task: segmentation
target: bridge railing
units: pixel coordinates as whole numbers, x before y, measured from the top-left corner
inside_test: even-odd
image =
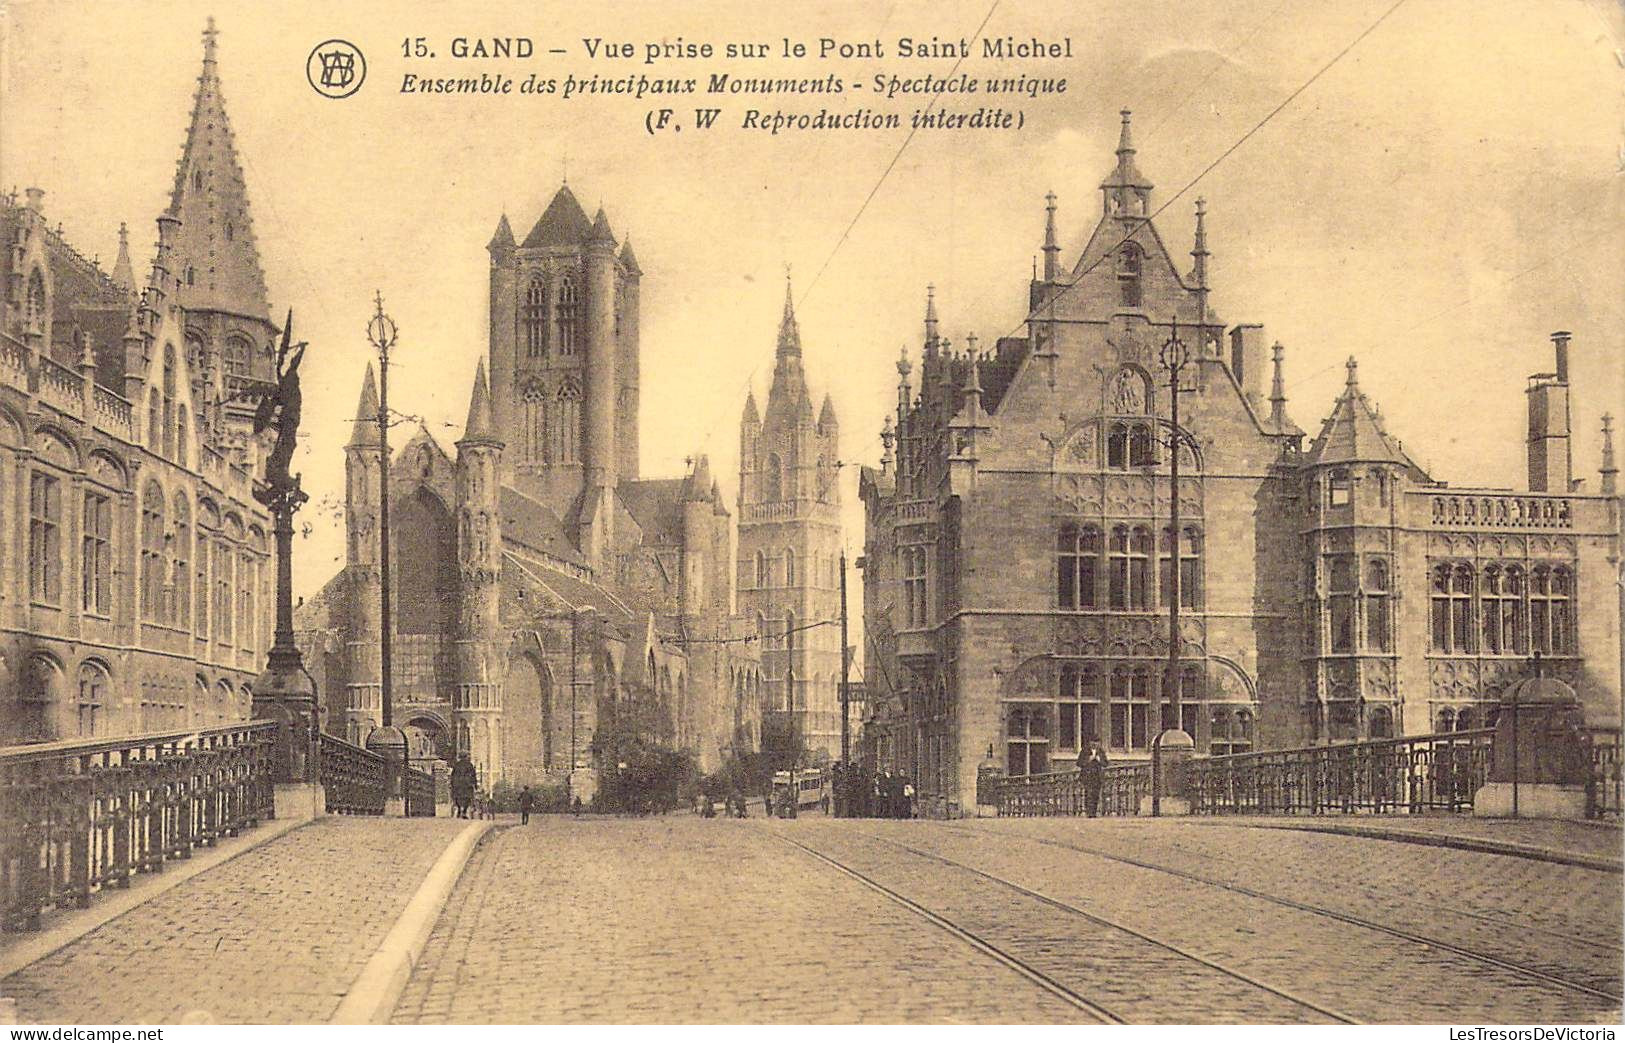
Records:
[[[159,871],[168,860],[189,858],[193,850],[274,817],[272,762],[275,722],[257,721],[197,731],[174,732],[101,740],[80,740],[0,748],[0,925],[9,930],[37,930],[43,910],[55,907],[88,907],[93,892],[108,887],[126,887],[135,873]]]
[[[408,817],[433,817],[436,812],[434,777],[430,774],[407,766],[404,772],[404,786],[405,809]]]
[[[1193,814],[1298,814],[1372,812],[1470,811],[1475,792],[1487,781],[1494,729],[1486,728],[1416,736],[1194,759],[1188,764],[1186,781]]]
[[[1003,777],[998,780],[996,793],[998,815],[1020,817],[1086,814],[1086,797],[1080,774],[1073,770],[1032,775]],[[1151,793],[1151,765],[1147,762],[1108,766],[1104,773],[1099,810],[1102,815],[1138,815],[1142,798]]]
[[[324,789],[327,809],[330,813],[381,815],[385,809],[386,787],[386,771],[383,757],[334,735],[322,733],[320,737],[320,781]]]

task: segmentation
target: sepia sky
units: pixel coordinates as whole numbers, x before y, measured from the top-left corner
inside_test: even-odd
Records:
[[[677,476],[690,452],[707,452],[732,504],[740,412],[747,384],[765,394],[787,266],[793,266],[806,364],[815,395],[834,393],[846,461],[875,463],[901,345],[917,353],[925,285],[934,281],[946,336],[991,342],[1019,326],[1048,190],[1058,193],[1064,262],[1070,267],[1099,214],[1098,183],[1112,166],[1120,108],[1133,109],[1139,166],[1156,185],[1153,207],[1191,180],[1389,8],[1392,2],[1000,2],[983,35],[1072,39],[1073,57],[1000,70],[1068,78],[1065,95],[1026,102],[1022,132],[919,132],[843,243],[836,245],[902,144],[902,134],[766,134],[736,128],[745,107],[816,110],[822,98],[676,99],[677,110],[720,103],[725,124],[707,133],[649,136],[641,120],[651,102],[397,95],[402,73],[474,75],[487,65],[446,60],[453,35],[524,35],[572,54],[505,66],[548,74],[867,76],[883,71],[946,72],[951,63],[911,61],[628,64],[588,61],[579,38],[709,41],[970,36],[988,12],[988,2],[588,4],[225,3],[10,0],[0,117],[0,187],[43,186],[46,212],[78,248],[111,266],[119,221],[129,221],[143,276],[186,130],[206,15],[218,18],[223,86],[277,321],[291,303],[306,357],[306,438],[297,462],[311,497],[295,582],[307,596],[342,564],[342,452],[369,349],[363,332],[377,288],[402,329],[391,399],[450,447],[463,421],[474,364],[487,347],[487,242],[503,211],[522,238],[564,176],[589,212],[602,202],[618,237],[630,233],[643,271],[643,475]],[[1551,0],[1409,0],[1156,222],[1184,268],[1196,195],[1207,197],[1214,311],[1229,323],[1259,322],[1287,347],[1288,412],[1312,435],[1343,384],[1343,359],[1358,356],[1362,386],[1412,455],[1452,485],[1522,486],[1525,376],[1551,369],[1550,331],[1572,329],[1576,474],[1596,488],[1600,414],[1625,412],[1625,253],[1621,239],[1625,48],[1619,5]],[[306,55],[330,36],[356,42],[370,62],[365,87],[345,101],[321,99],[305,82]],[[849,549],[862,553],[855,467],[845,475]],[[424,35],[441,58],[408,64],[400,41]]]

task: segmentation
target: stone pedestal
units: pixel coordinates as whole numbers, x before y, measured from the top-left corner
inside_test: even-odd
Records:
[[[269,719],[277,722],[271,767],[274,790],[274,813],[278,819],[307,820],[325,813],[325,797],[321,786],[319,752],[319,720],[315,688],[304,670],[297,648],[273,647],[269,655],[267,668],[252,684],[252,718],[259,720]]]
[[[407,764],[407,741],[403,731],[392,726],[385,726],[373,731],[366,740],[366,749],[383,757],[385,774],[385,816],[404,817],[406,813],[404,794],[404,774]]]
[[[1510,685],[1498,706],[1488,782],[1474,794],[1474,815],[1490,817],[1583,818],[1586,812],[1585,786],[1590,772],[1589,751],[1583,730],[1583,712],[1571,687],[1559,679],[1536,676]]]
[[[1182,730],[1175,728],[1160,733],[1153,742],[1153,793],[1142,798],[1139,812],[1142,816],[1156,814],[1167,816],[1190,814],[1191,805],[1187,795],[1186,769],[1194,754],[1194,739]]]

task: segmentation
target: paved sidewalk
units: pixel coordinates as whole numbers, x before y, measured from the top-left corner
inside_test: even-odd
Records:
[[[1430,843],[1558,861],[1574,861],[1600,869],[1608,862],[1618,871],[1625,835],[1618,820],[1606,823],[1558,820],[1476,818],[1471,815],[1347,815],[1262,817],[1258,816],[1200,816],[1182,820],[1195,823],[1336,832],[1421,843]]]
[[[188,1020],[227,1023],[324,1023],[407,904],[435,860],[468,823],[458,819],[388,819],[333,816],[305,826],[195,878],[112,921],[66,947],[0,981],[0,997],[15,998],[20,1023],[176,1023]]]

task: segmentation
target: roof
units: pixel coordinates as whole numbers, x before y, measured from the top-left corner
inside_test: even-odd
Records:
[[[575,577],[510,552],[505,552],[503,559],[503,585],[506,593],[527,589],[549,598],[565,608],[577,610],[590,609],[609,621],[624,624],[633,620],[633,612],[612,593],[592,581]]]
[[[687,478],[673,479],[653,479],[622,481],[616,489],[617,498],[641,528],[645,545],[682,543],[683,537],[683,522],[682,505]]]
[[[547,506],[508,486],[500,490],[499,509],[503,542],[584,567],[586,563],[559,517]]]
[[[576,246],[585,240],[592,231],[592,223],[566,184],[560,188],[549,205],[533,227],[522,244],[525,249],[554,246]]]
[[[1358,385],[1356,360],[1351,356],[1346,363],[1347,375],[1345,388],[1307,453],[1304,462],[1309,465],[1385,461],[1421,471],[1403,452],[1398,442],[1390,438]]]

